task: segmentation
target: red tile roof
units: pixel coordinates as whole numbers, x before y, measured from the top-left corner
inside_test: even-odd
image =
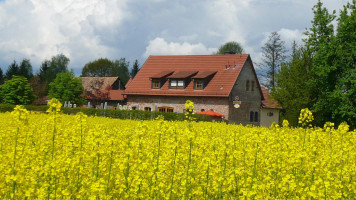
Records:
[[[119,100],[123,101],[124,99],[124,95],[123,97],[124,91],[125,90],[104,90],[101,92],[108,93],[108,96],[109,100]]]
[[[163,72],[159,72],[159,73],[152,76],[149,78],[162,78],[166,76],[170,75],[175,71],[161,71]]]
[[[125,94],[154,95],[179,96],[213,96],[228,97],[241,70],[250,55],[247,54],[231,54],[227,55],[193,55],[171,56],[150,56],[146,61],[138,73],[130,84],[125,90]],[[173,71],[177,72],[184,71],[198,71],[197,75],[198,77],[206,71],[211,71],[216,73],[205,88],[202,90],[194,90],[194,81],[190,81],[190,82],[185,89],[168,89],[169,81],[166,81],[164,85],[159,89],[152,89],[150,77],[151,77],[164,71]]]
[[[175,72],[171,75],[166,78],[187,78],[192,76],[198,73],[198,71],[178,71],[176,72]]]
[[[218,71],[204,71],[200,72],[196,75],[191,78],[206,78],[216,73]]]
[[[261,87],[264,98],[264,100],[262,100],[262,107],[265,108],[269,108],[282,109],[282,108],[275,99],[273,99],[267,90],[263,87]]]

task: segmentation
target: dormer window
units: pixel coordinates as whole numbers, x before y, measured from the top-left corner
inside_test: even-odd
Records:
[[[185,87],[185,81],[182,79],[171,79],[170,82],[170,88],[173,89],[184,89]]]
[[[203,81],[198,79],[197,78],[194,82],[194,89],[199,90],[203,90]]]
[[[161,72],[160,72],[150,77],[151,83],[151,88],[154,89],[159,89],[164,85],[167,80],[166,77],[172,74],[174,72],[172,71],[163,71]]]
[[[204,71],[200,72],[192,78],[194,79],[194,89],[197,90],[204,90],[204,89],[208,84],[213,77],[217,72],[218,71]]]

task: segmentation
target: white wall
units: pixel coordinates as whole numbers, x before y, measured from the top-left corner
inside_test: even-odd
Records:
[[[270,127],[273,122],[279,124],[279,111],[281,110],[277,109],[265,108],[261,108],[260,120],[260,125],[263,126]],[[268,113],[273,113],[273,115],[272,116],[268,116]]]

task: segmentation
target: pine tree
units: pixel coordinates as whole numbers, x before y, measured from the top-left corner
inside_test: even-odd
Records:
[[[131,78],[133,79],[135,77],[139,70],[139,67],[138,60],[136,59],[133,65],[131,72]]]
[[[23,59],[19,67],[19,70],[17,75],[22,76],[28,79],[32,78],[33,77],[32,66],[29,59]]]
[[[8,79],[8,80],[12,78],[13,75],[17,75],[19,72],[19,67],[15,60],[14,60],[12,64],[10,64],[6,72],[6,76],[5,74],[6,79]]]

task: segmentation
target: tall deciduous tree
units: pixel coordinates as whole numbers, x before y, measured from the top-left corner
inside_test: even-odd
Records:
[[[85,101],[81,95],[82,95],[84,90],[80,79],[74,76],[73,72],[70,72],[66,71],[68,72],[58,74],[54,81],[49,84],[49,97],[52,98],[56,98],[60,100],[62,102],[66,101],[70,101],[78,105],[82,105]]]
[[[345,120],[351,127],[356,128],[356,65],[355,67],[356,59],[355,53],[356,49],[356,33],[355,29],[356,25],[356,0],[351,1],[353,2],[344,6],[343,10],[340,11],[340,15],[338,19],[337,31],[336,38],[336,53],[335,66],[337,66],[336,73],[337,71],[337,78],[334,90],[331,95],[332,102],[338,101],[340,103],[338,105],[334,105],[333,112],[333,120],[338,123],[340,123]]]
[[[336,52],[336,40],[334,34],[334,29],[333,22],[335,18],[335,11],[330,13],[319,0],[318,3],[313,7],[314,17],[312,21],[312,27],[307,30],[306,35],[306,45],[309,53],[312,57],[312,66],[311,70],[313,74],[313,78],[308,81],[311,87],[313,94],[313,105],[312,110],[315,116],[315,120],[316,124],[321,126],[326,120],[331,122],[333,110],[333,103],[337,105],[340,104],[337,102],[330,102],[330,96],[335,87],[336,82],[339,70],[337,66],[334,64],[334,60],[337,59]]]
[[[241,54],[243,53],[243,49],[240,43],[233,41],[229,42],[227,42],[221,46],[219,48],[217,52],[215,53],[218,54],[227,54],[225,53],[234,54]]]
[[[262,68],[262,72],[260,74],[262,77],[261,83],[270,91],[274,88],[275,84],[275,78],[278,71],[282,62],[283,62],[286,56],[285,55],[286,50],[284,46],[284,41],[281,40],[280,35],[276,32],[272,32],[269,37],[267,42],[266,42],[262,48],[262,56],[263,54],[262,61],[263,63],[261,64]]]
[[[128,68],[130,63],[126,61],[124,57],[118,60],[112,61],[106,58],[100,58],[100,59],[87,63],[82,70],[82,72],[81,76],[84,77],[111,77],[118,76],[124,84],[128,81],[129,77],[129,72]]]
[[[32,78],[33,77],[32,66],[29,59],[23,59],[21,62],[20,67],[19,65],[19,70],[17,75],[22,76],[28,79]]]
[[[5,74],[6,79],[11,79],[13,75],[18,75],[19,71],[19,67],[15,60],[14,59],[13,63],[10,64],[6,72],[6,76]]]
[[[4,103],[6,103],[16,105],[23,105],[30,104],[35,98],[35,97],[32,92],[32,89],[26,78],[21,76],[13,76],[10,80],[6,80],[4,84],[0,86],[0,95]]]
[[[137,58],[134,63],[131,71],[131,75],[132,79],[135,77],[139,70],[139,66]]]
[[[309,55],[306,51],[304,47],[297,47],[295,42],[292,47],[293,50],[291,56],[291,60],[287,62],[281,64],[281,68],[276,76],[276,86],[273,90],[271,94],[279,103],[284,109],[284,111],[282,114],[282,118],[288,120],[292,126],[298,126],[298,117],[301,109],[306,108],[311,106],[311,97],[310,86],[308,85],[308,81],[312,76],[310,68],[311,66],[311,59]]]

